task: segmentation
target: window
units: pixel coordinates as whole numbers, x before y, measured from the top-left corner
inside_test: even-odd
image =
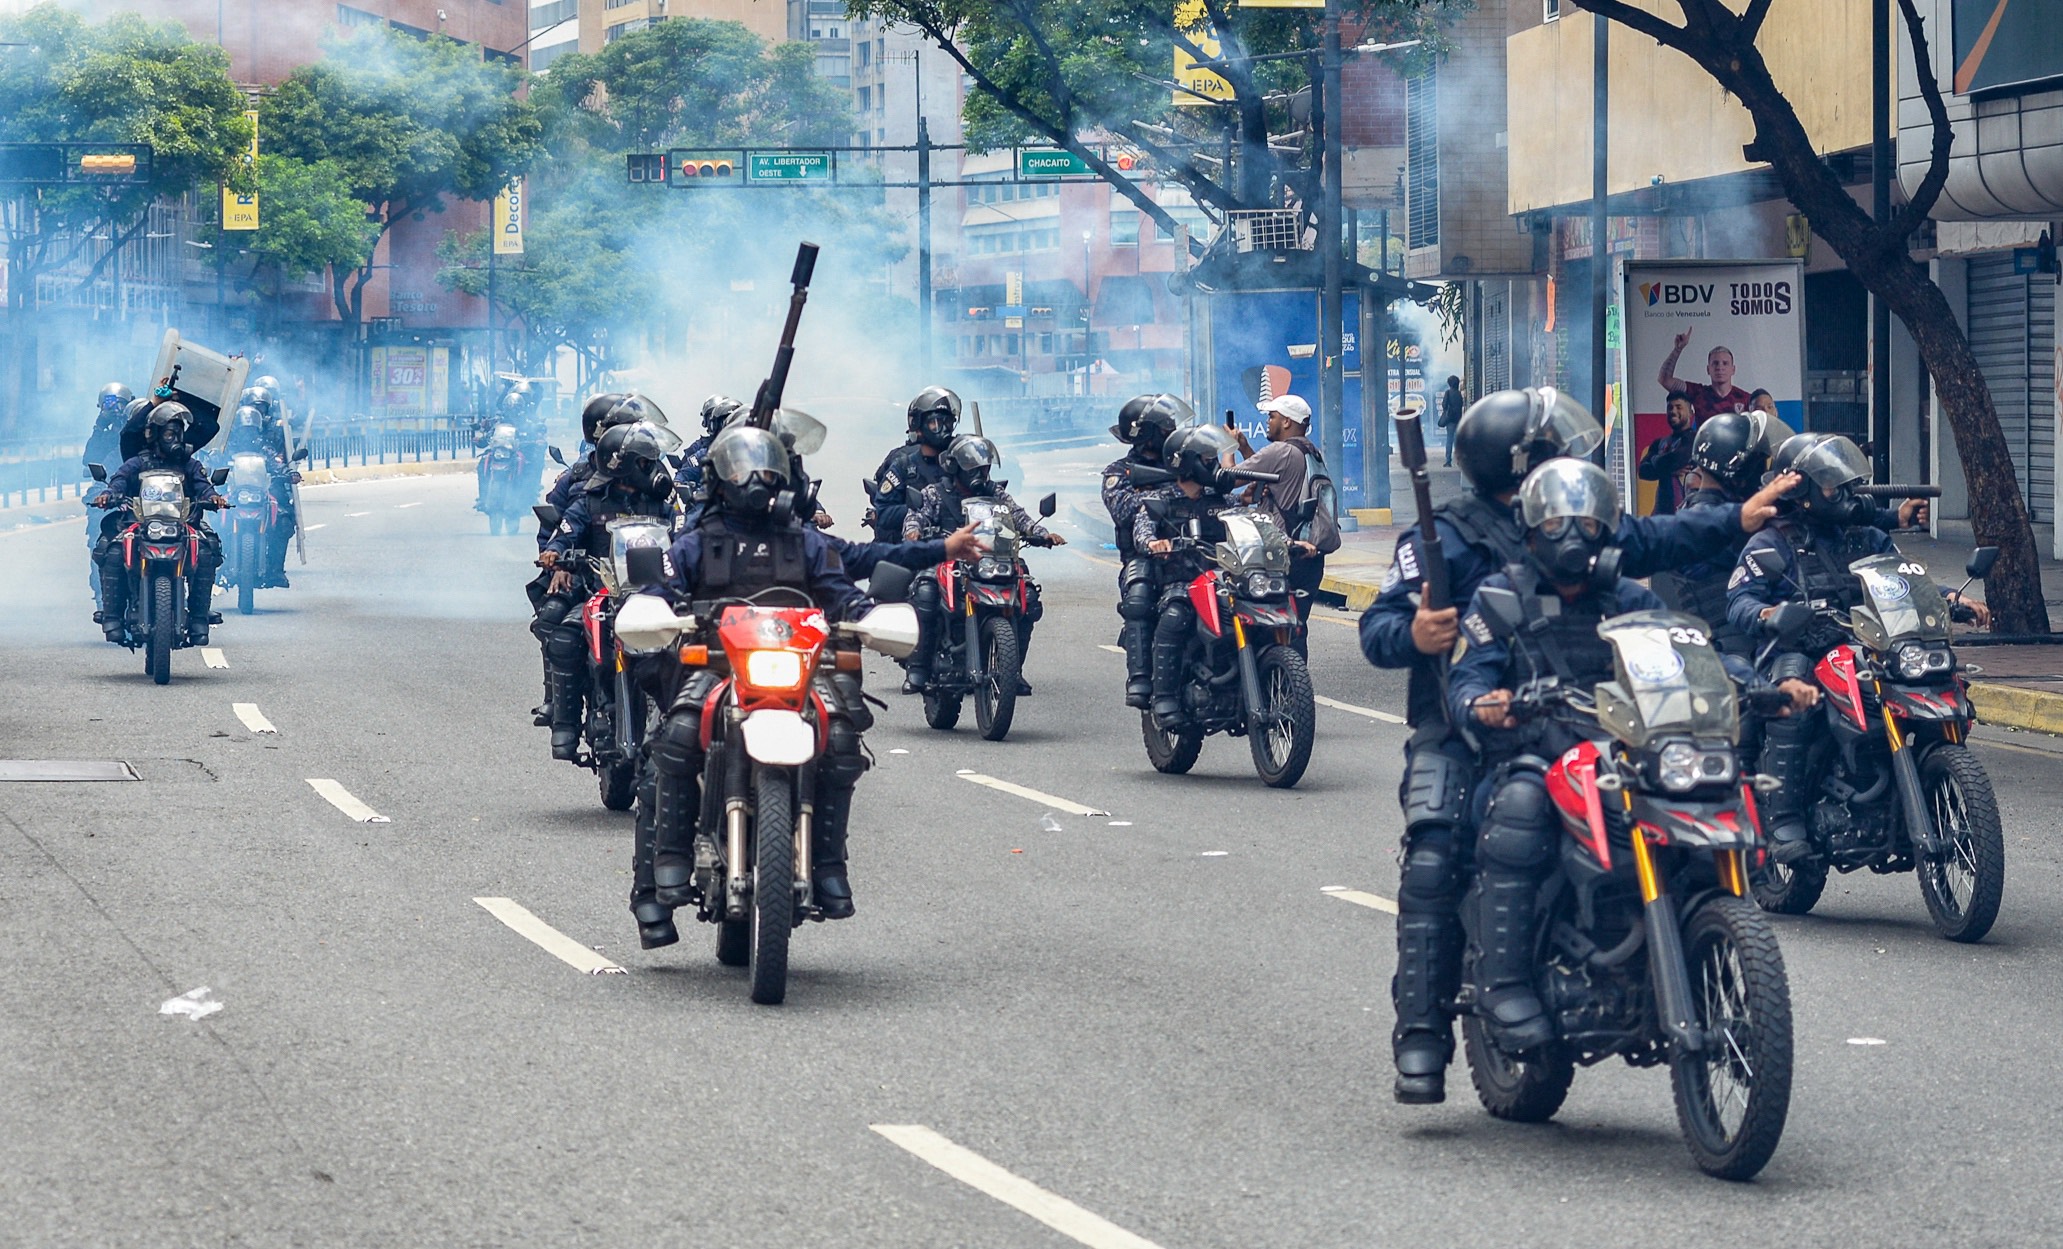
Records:
[[[530,13],[531,31],[543,31],[562,22],[573,20],[577,17],[578,0],[551,0],[551,2],[533,7]]]
[[[605,9],[614,9],[619,8],[634,2],[634,0],[605,0]]]
[[[651,21],[647,18],[640,18],[607,27],[605,31],[605,43],[612,43],[623,36],[640,32],[649,28]]]
[[[1560,0],[1543,0],[1543,21],[1556,21],[1561,15],[1561,5]]]
[[[861,42],[856,49],[858,60],[858,68],[868,68],[872,62],[872,44]]]
[[[1436,73],[1431,70],[1406,80],[1406,163],[1407,211],[1406,247],[1434,247],[1440,244],[1440,225],[1438,183],[1438,118]]]
[[[1134,207],[1114,208],[1110,212],[1109,244],[1114,247],[1139,245],[1141,213]]]
[[[345,5],[339,4],[337,12],[338,24],[345,27],[370,26],[384,25],[384,19],[376,14]]]
[[[863,112],[870,111],[872,107],[872,89],[864,86],[858,89],[858,109]]]

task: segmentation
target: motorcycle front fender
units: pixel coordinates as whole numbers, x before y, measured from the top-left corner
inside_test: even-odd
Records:
[[[817,732],[804,717],[795,711],[762,708],[746,715],[740,724],[746,753],[756,763],[773,766],[798,767],[810,762],[817,753]]]

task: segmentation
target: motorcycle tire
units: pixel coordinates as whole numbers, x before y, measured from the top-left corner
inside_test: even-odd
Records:
[[[923,694],[924,713],[927,724],[934,729],[944,731],[953,729],[958,723],[962,711],[963,695],[941,693],[928,689]]]
[[[1199,757],[1205,734],[1201,729],[1191,727],[1172,734],[1163,731],[1156,725],[1151,711],[1141,711],[1142,734],[1150,761],[1158,772],[1176,775],[1185,774],[1192,768]]]
[[[1684,943],[1697,1025],[1710,1042],[1700,1053],[1671,1053],[1670,1066],[1679,1123],[1692,1157],[1700,1169],[1717,1178],[1742,1182],[1760,1173],[1776,1149],[1787,1119],[1793,1063],[1792,1017],[1787,977],[1775,933],[1766,916],[1740,898],[1721,897],[1700,905],[1685,924]]]
[[[789,945],[794,925],[794,809],[791,774],[775,768],[757,767],[754,776],[753,888],[749,914],[748,969],[752,1002],[773,1006],[785,1000]]]
[[[1462,1018],[1463,1047],[1473,1086],[1484,1109],[1493,1117],[1512,1122],[1539,1123],[1551,1119],[1565,1101],[1574,1077],[1574,1064],[1560,1045],[1551,1045],[1530,1053],[1526,1059],[1514,1058],[1494,1043],[1481,1019],[1471,1015]]]
[[[1021,650],[1014,622],[1000,616],[991,616],[981,623],[979,633],[987,676],[985,683],[974,692],[977,726],[985,740],[1000,741],[1006,736],[1012,723],[1021,668]]]
[[[1781,864],[1770,858],[1759,868],[1751,869],[1749,876],[1750,888],[1755,901],[1763,910],[1778,914],[1801,915],[1809,913],[1823,894],[1828,875],[1827,864],[1814,858],[1787,865]]]
[[[634,760],[599,767],[598,772],[601,801],[605,808],[611,811],[630,811],[635,798],[636,784],[636,764]]]
[[[238,538],[237,561],[238,610],[240,614],[247,616],[253,614],[258,562],[258,535],[247,530],[240,533]]]
[[[716,957],[721,965],[731,967],[745,967],[749,961],[750,921],[721,919],[716,923],[717,931]]]
[[[166,574],[152,578],[152,624],[147,653],[147,671],[157,685],[168,685],[171,674],[171,654],[175,644],[174,636],[177,629],[177,611],[174,597],[178,587],[174,579]]]
[[[702,775],[702,797],[698,827],[720,831],[724,827],[725,757],[723,749],[712,749],[707,754]],[[744,968],[749,961],[750,921],[745,919],[734,920],[722,918],[722,878],[719,874],[717,886],[718,894],[712,908],[719,917],[716,922],[717,930],[716,957],[722,966]]]
[[[1262,715],[1251,718],[1246,731],[1255,769],[1266,785],[1277,788],[1294,787],[1302,777],[1310,760],[1315,730],[1315,699],[1305,659],[1290,646],[1274,645],[1260,651],[1257,666],[1263,702]]]
[[[1980,761],[1963,746],[1943,743],[1930,749],[1920,761],[1921,788],[1937,831],[1946,845],[1946,854],[1937,858],[1920,853],[1917,865],[1920,889],[1938,933],[1949,940],[1966,943],[1980,941],[1994,924],[2002,899],[2005,868],[2002,822],[1989,778]]]

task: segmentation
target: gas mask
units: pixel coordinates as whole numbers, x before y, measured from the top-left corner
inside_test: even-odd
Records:
[[[1808,518],[1817,523],[1840,527],[1869,524],[1875,517],[1875,507],[1869,500],[1857,495],[1851,486],[1845,485],[1837,488],[1830,497],[1808,482],[1803,490],[1802,509]]]
[[[1527,533],[1526,542],[1529,555],[1543,574],[1556,585],[1594,585],[1598,579],[1603,565],[1609,564],[1608,580],[1616,580],[1617,550],[1610,547],[1611,534],[1600,521],[1592,517],[1551,517]]]
[[[153,447],[160,456],[169,459],[185,458],[185,430],[182,424],[173,423],[158,426],[154,432]]]
[[[635,475],[633,479],[641,493],[650,498],[657,500],[662,500],[671,496],[675,488],[672,476],[664,462],[652,463],[646,472]]]
[[[741,483],[722,482],[719,486],[725,510],[741,517],[757,518],[769,514],[774,507],[780,484],[773,473],[754,472]]]
[[[955,421],[949,412],[939,411],[926,414],[923,423],[919,439],[922,444],[935,450],[942,450],[953,440]]]

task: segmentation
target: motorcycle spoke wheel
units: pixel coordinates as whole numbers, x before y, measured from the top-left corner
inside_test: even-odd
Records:
[[[174,634],[177,628],[176,593],[184,589],[169,576],[160,575],[152,580],[152,621],[147,652],[147,671],[155,684],[168,685],[171,675],[171,653],[175,646]]]
[[[1768,912],[1800,916],[1810,912],[1822,895],[1827,881],[1827,866],[1817,859],[1809,859],[1789,865],[1779,863],[1772,857],[1767,857],[1763,865],[1750,871],[1750,888],[1755,901]]]
[[[986,673],[985,681],[974,693],[977,726],[985,739],[998,742],[1006,736],[1013,720],[1021,662],[1021,650],[1014,622],[1000,617],[990,617],[981,623],[979,633]]]
[[[1185,774],[1193,767],[1199,756],[1205,734],[1202,730],[1194,727],[1171,734],[1159,729],[1150,711],[1141,711],[1142,734],[1150,761],[1157,771],[1166,774]]]
[[[790,938],[794,927],[794,807],[789,773],[772,768],[755,768],[755,800],[751,905],[749,911],[748,968],[751,1000],[764,1005],[780,1004],[785,999]]]
[[[1787,1119],[1793,1060],[1791,1012],[1787,978],[1773,929],[1762,913],[1736,898],[1720,898],[1702,905],[1691,917],[1683,939],[1698,1026],[1707,1043],[1698,1053],[1672,1053],[1671,1067],[1678,1117],[1689,1150],[1700,1169],[1721,1179],[1746,1180],[1760,1172],[1774,1152]]]
[[[1964,747],[1945,743],[1930,750],[1920,764],[1921,785],[1934,825],[1945,845],[1939,856],[1920,855],[1917,866],[1921,891],[1937,930],[1948,939],[1963,942],[1981,941],[1995,921],[2002,898],[2004,875],[2003,829],[1995,798],[1982,764]]]
[[[1259,714],[1248,723],[1248,742],[1257,773],[1268,787],[1292,788],[1303,776],[1310,759],[1315,729],[1315,702],[1309,674],[1302,656],[1288,646],[1268,646],[1259,653],[1257,665],[1263,703]]]
[[[1491,1116],[1512,1122],[1535,1123],[1548,1121],[1563,1104],[1574,1078],[1574,1064],[1560,1045],[1551,1045],[1515,1058],[1492,1041],[1483,1022],[1473,1015],[1462,1019],[1465,1058],[1480,1102]]]

